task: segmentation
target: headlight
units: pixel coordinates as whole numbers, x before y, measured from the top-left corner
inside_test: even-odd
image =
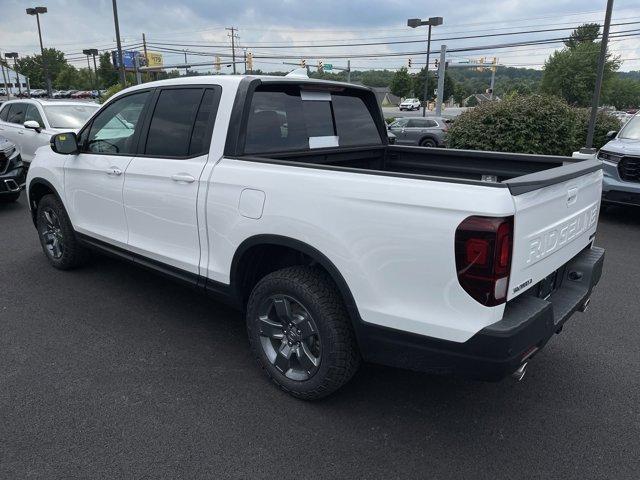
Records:
[[[618,164],[622,157],[622,155],[615,154],[601,150],[598,154],[598,159],[609,162],[609,163]]]

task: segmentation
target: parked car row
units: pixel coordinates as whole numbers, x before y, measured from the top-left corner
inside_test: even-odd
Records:
[[[32,160],[36,150],[43,145],[48,145],[52,135],[62,131],[77,131],[99,107],[97,103],[86,102],[55,101],[28,99],[5,101],[0,108],[0,134],[16,144],[23,160],[28,163]]]
[[[87,99],[96,99],[101,97],[105,92],[105,90],[55,90],[52,94],[52,98],[58,99],[62,98]],[[47,90],[41,89],[30,89],[30,91],[24,90],[22,92],[14,93],[13,96],[17,98],[48,98],[48,94]],[[0,89],[0,95],[6,96],[6,92],[4,89]]]

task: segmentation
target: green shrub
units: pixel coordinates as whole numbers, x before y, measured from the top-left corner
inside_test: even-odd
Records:
[[[576,112],[563,100],[556,97],[539,95],[517,95],[501,101],[486,102],[460,115],[448,130],[447,139],[448,146],[452,148],[553,155],[569,155],[575,150],[578,126]]]
[[[621,127],[621,123],[617,118],[605,111],[599,111],[596,117],[596,121],[594,134],[593,147],[599,149],[607,143],[606,134],[610,131],[618,131]],[[589,121],[590,109],[581,108],[577,110],[577,125],[575,143],[578,149],[585,146]]]
[[[119,83],[109,87],[106,91],[100,98],[100,103],[104,103],[107,99],[119,92],[123,89],[122,85]]]

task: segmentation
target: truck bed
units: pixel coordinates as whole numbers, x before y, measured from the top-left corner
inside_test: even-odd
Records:
[[[362,148],[340,148],[315,151],[272,154],[268,157],[244,157],[252,160],[279,163],[296,164],[303,167],[311,167],[352,171],[364,173],[381,174],[463,183],[508,187],[514,195],[557,183],[601,169],[600,162],[592,160],[578,160],[570,157],[526,154],[387,145],[378,147]]]

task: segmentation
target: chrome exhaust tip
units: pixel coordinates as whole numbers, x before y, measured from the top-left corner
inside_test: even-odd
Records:
[[[525,362],[515,371],[510,375],[517,381],[522,381],[526,373],[528,362]]]
[[[6,179],[8,180],[4,180],[4,182],[7,188],[10,192],[16,192],[21,190],[21,187],[12,179]]]

